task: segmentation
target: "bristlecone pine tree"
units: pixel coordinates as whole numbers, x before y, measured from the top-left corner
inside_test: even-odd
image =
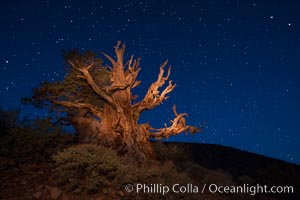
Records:
[[[152,83],[143,99],[137,102],[131,91],[141,83],[137,78],[140,68],[140,59],[134,59],[132,55],[126,63],[123,59],[126,46],[119,41],[115,47],[116,60],[103,52],[103,55],[110,61],[111,65],[104,67],[101,59],[91,52],[81,54],[76,50],[65,52],[65,59],[70,68],[63,81],[51,82],[43,82],[39,88],[34,89],[34,96],[28,100],[36,106],[49,106],[51,110],[56,111],[60,122],[69,124],[73,126],[78,134],[80,143],[96,143],[116,148],[121,152],[132,153],[140,159],[148,159],[154,156],[149,138],[159,139],[164,138],[184,132],[189,132],[193,134],[201,130],[193,126],[187,126],[185,119],[186,113],[178,114],[174,104],[173,111],[175,116],[170,125],[162,128],[153,128],[147,123],[138,125],[138,121],[143,111],[152,109],[161,104],[164,100],[168,98],[167,95],[177,86],[172,81],[168,81],[171,68],[165,74],[166,60],[160,67],[158,76],[156,81]],[[169,83],[163,89],[166,82]]]

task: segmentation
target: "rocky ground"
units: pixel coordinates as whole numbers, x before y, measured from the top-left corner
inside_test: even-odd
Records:
[[[121,199],[125,195],[123,191],[114,191],[110,189],[105,189],[100,193],[96,195],[91,195],[85,196],[82,194],[76,194],[76,191],[71,193],[62,188],[55,186],[52,173],[53,165],[52,163],[32,164],[18,165],[11,161],[0,157],[1,166],[0,171],[0,200],[31,200],[35,199],[40,200],[67,200],[88,199],[92,200],[113,199]]]
[[[33,164],[21,165],[16,165],[14,162],[5,160],[4,163],[2,158],[1,181],[1,197],[4,199],[25,199],[57,199],[63,194],[62,190],[56,187],[53,187],[50,185],[51,181],[51,173],[51,168],[48,164],[38,165]],[[49,185],[44,183],[49,182]]]
[[[2,199],[12,200],[19,199],[27,200],[28,199],[58,199],[64,196],[63,190],[57,187],[52,186],[51,182],[51,164],[42,164],[38,165],[34,164],[18,165],[12,162],[2,160],[2,168],[0,177],[1,181],[1,190],[0,195]]]

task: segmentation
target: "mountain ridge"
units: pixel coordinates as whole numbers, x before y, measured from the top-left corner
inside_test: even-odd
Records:
[[[191,161],[211,170],[221,170],[232,175],[235,179],[247,176],[254,180],[254,183],[262,185],[273,186],[293,186],[294,190],[294,195],[285,196],[283,199],[295,199],[295,196],[300,199],[298,192],[300,188],[300,165],[296,164],[254,153],[241,150],[231,147],[227,147],[220,145],[213,144],[193,143],[169,142],[165,142],[166,146],[175,145],[184,150],[185,154],[189,155]]]

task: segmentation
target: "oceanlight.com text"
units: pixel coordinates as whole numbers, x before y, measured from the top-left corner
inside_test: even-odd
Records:
[[[236,186],[220,186],[215,184],[211,184],[209,185],[208,186],[208,190],[210,193],[233,194],[249,194],[253,196],[253,195],[260,194],[290,194],[294,193],[294,190],[293,186],[272,186],[262,185],[258,184],[254,185],[245,184]]]
[[[230,185],[224,186],[226,185],[208,184],[199,185],[191,184],[181,184],[177,183],[172,185],[154,184],[148,184],[138,183],[134,185],[128,183],[125,187],[126,192],[134,192],[138,194],[144,193],[145,194],[158,194],[165,195],[169,193],[192,194],[201,194],[205,192],[213,193],[226,194],[247,194],[251,195],[262,194],[293,194],[294,190],[293,186],[272,186],[262,185],[258,184],[254,185],[245,184],[241,185]]]

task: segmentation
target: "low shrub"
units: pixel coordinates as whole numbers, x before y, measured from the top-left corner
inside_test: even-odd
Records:
[[[56,164],[56,168],[55,171],[58,179],[58,183],[67,186],[71,190],[83,191],[89,193],[93,193],[104,187],[112,185],[112,182],[118,175],[121,163],[116,151],[105,147],[93,144],[82,144],[80,145],[72,146],[57,154],[53,158]]]
[[[129,183],[133,184],[138,183],[143,183],[148,184],[155,183],[159,183],[163,184],[168,185],[179,182],[185,182],[187,181],[187,177],[182,173],[178,172],[173,162],[169,161],[168,161],[161,163],[157,161],[148,161],[144,163],[128,163],[128,162],[122,165],[121,174],[123,175],[120,178],[119,182],[123,185]]]
[[[185,173],[178,171],[172,161],[165,161],[163,162],[151,160],[143,162],[138,162],[127,155],[123,156],[118,156],[115,150],[94,144],[80,144],[82,145],[73,146],[59,153],[53,157],[55,162],[57,183],[74,192],[75,193],[89,193],[104,192],[108,187],[116,191],[124,191],[124,187],[128,184],[135,185],[139,183],[144,184],[160,184],[170,186],[176,183],[183,184],[192,183],[192,182]],[[144,199],[149,197],[156,197],[161,198],[161,194],[140,194],[138,195],[134,192],[130,193],[126,193],[126,198]],[[181,195],[176,194],[178,198]]]

